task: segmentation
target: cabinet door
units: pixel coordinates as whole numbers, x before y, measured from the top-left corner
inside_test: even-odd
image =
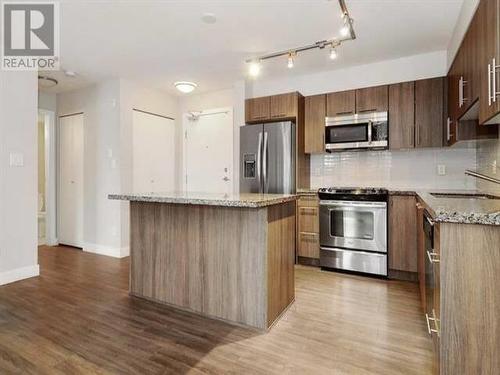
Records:
[[[493,87],[493,75],[489,72],[488,64],[492,70],[493,59],[495,59],[496,66],[500,64],[500,37],[499,33],[500,11],[500,0],[481,0],[479,6],[478,13],[479,33],[478,43],[480,66],[480,97],[479,120],[479,124],[490,123],[498,123],[500,120],[496,115],[500,113],[500,97],[497,96],[495,101],[491,98],[493,90],[498,93],[500,90],[500,78],[498,72],[500,69],[496,69],[495,74],[496,87]]]
[[[299,232],[298,235],[298,256],[316,259],[319,259],[320,248],[319,243],[319,233]]]
[[[311,154],[314,153],[321,153],[325,151],[325,128],[326,106],[326,95],[317,95],[313,96],[305,97],[305,153]]]
[[[414,98],[414,82],[406,82],[404,83],[394,84],[389,86],[389,114],[390,118],[389,125],[389,144],[391,149],[414,148],[414,141],[415,124],[414,107],[415,103]]]
[[[388,110],[388,85],[379,86],[360,89],[356,90],[356,113],[371,112],[380,112]]]
[[[270,97],[261,97],[259,98],[253,98],[245,100],[245,119],[246,123],[257,122],[261,122],[270,119]]]
[[[391,196],[389,202],[389,269],[417,273],[417,217],[415,196]]]
[[[356,112],[356,101],[355,90],[346,91],[331,93],[327,94],[327,101],[326,105],[327,117],[336,117],[334,116],[353,114]]]
[[[431,79],[420,80],[415,82],[415,109],[416,147],[441,147],[443,144],[443,133],[444,113],[443,102],[444,91],[443,78],[435,78]]]
[[[270,115],[271,119],[278,119],[293,118],[297,117],[298,102],[298,98],[297,93],[287,93],[285,94],[275,95],[270,97]]]

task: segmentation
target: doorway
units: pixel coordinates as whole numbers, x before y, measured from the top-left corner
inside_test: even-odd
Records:
[[[59,209],[58,238],[60,244],[69,245],[74,247],[83,248],[84,202],[84,123],[84,113],[78,113],[59,117]]]
[[[38,195],[37,199],[38,241],[38,245],[44,245],[53,246],[57,244],[56,231],[56,162],[55,112],[51,111],[39,109],[37,121],[38,143]]]
[[[161,115],[134,109],[133,112],[133,121],[132,134],[133,144],[132,179],[134,192],[166,192],[175,190],[175,123],[174,119]]]
[[[183,147],[184,152],[183,165],[183,187],[185,191],[230,194],[233,190],[233,108],[220,108],[195,112],[186,113],[183,117],[183,128],[184,132]]]

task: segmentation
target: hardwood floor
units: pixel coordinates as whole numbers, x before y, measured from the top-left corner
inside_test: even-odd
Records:
[[[219,374],[223,373],[280,374],[431,374],[432,349],[420,311],[417,284],[381,280],[319,271],[318,269],[298,266],[296,270],[296,301],[268,334],[234,326],[128,296],[128,259],[119,260],[61,247],[54,248],[44,247],[39,250],[41,276],[0,287],[0,373],[47,374]]]

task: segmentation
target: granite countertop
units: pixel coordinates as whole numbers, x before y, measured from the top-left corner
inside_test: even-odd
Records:
[[[417,194],[425,205],[435,222],[492,225],[500,225],[500,197],[475,190],[441,190],[435,189],[421,191],[417,190]],[[484,194],[491,197],[497,197],[497,199],[489,199],[469,197],[436,197],[430,193],[480,195]]]
[[[297,199],[296,195],[246,193],[238,194],[224,194],[197,192],[180,192],[151,193],[110,194],[107,198],[115,200],[125,200],[137,202],[150,202],[195,205],[205,205],[227,207],[258,208],[289,202]]]

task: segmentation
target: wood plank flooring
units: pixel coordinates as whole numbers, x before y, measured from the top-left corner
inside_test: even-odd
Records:
[[[296,301],[268,334],[234,326],[128,296],[128,259],[121,260],[95,255],[64,247],[44,247],[39,250],[41,276],[0,287],[0,374],[289,374],[431,374],[431,346],[420,311],[417,284],[380,280],[320,271],[314,268],[298,266],[296,270]]]

